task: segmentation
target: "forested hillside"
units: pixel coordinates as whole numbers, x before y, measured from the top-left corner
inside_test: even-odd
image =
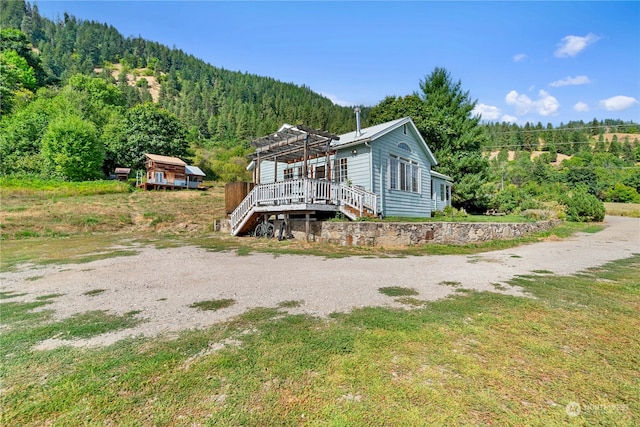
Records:
[[[123,115],[130,109],[151,99],[145,80],[145,75],[154,77],[160,84],[157,106],[176,116],[184,130],[184,136],[193,156],[201,154],[211,161],[212,153],[203,154],[202,149],[216,149],[225,162],[231,156],[241,155],[249,140],[273,132],[283,123],[300,123],[338,133],[350,131],[354,126],[353,109],[334,105],[329,99],[314,92],[308,87],[281,82],[272,78],[237,72],[213,66],[182,51],[140,38],[124,38],[115,28],[107,24],[80,20],[65,13],[56,23],[39,15],[37,6],[21,1],[5,1],[0,4],[0,26],[3,30],[16,29],[24,33],[24,41],[15,33],[3,33],[3,63],[14,62],[8,57],[8,50],[21,50],[23,55],[30,59],[38,81],[26,85],[2,83],[4,89],[2,111],[3,117],[22,114],[31,102],[45,102],[40,98],[51,98],[64,91],[72,77],[78,74],[98,77],[120,90],[122,99],[116,102]],[[141,71],[143,76],[132,86],[126,79],[127,73]],[[109,71],[110,64],[120,64],[122,71],[115,80]],[[201,159],[202,167],[216,175],[212,165]],[[97,138],[102,140],[103,124],[96,123]],[[363,108],[363,120],[366,124],[367,108]],[[4,119],[3,128],[12,127]],[[19,168],[13,171],[35,172]],[[232,148],[234,153],[220,153]],[[110,165],[105,163],[105,172]],[[43,86],[49,89],[39,91]]]

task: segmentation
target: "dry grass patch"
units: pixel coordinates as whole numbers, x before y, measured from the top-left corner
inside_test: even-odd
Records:
[[[634,203],[619,203],[605,202],[605,210],[607,215],[618,216],[624,216],[636,218],[640,218],[640,204]]]

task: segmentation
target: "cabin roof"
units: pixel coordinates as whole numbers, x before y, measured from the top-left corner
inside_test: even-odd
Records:
[[[185,168],[186,175],[199,176],[206,176],[206,175],[201,169],[196,166],[188,165],[186,165]]]
[[[336,147],[346,146],[346,145],[368,141],[376,139],[380,137],[410,120],[408,117],[399,119],[372,126],[366,128],[362,128],[359,136],[357,130],[340,135],[340,141],[333,144]]]
[[[452,178],[448,176],[432,170],[430,172],[433,178],[434,177],[439,178],[444,180],[446,181],[453,182]]]
[[[338,149],[373,141],[406,124],[412,128],[414,135],[422,145],[426,153],[433,165],[437,164],[435,157],[410,117],[405,117],[376,125],[361,129],[359,135],[357,130],[340,135],[339,142],[332,143],[333,148]]]
[[[186,163],[182,160],[178,158],[153,154],[145,154],[146,157],[155,162],[169,164],[184,166],[186,166]]]
[[[130,173],[131,169],[129,168],[116,167],[114,173],[117,174],[126,174],[128,175]]]

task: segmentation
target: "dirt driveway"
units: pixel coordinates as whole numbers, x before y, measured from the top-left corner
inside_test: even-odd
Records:
[[[327,259],[311,256],[275,256],[267,253],[239,256],[235,253],[217,253],[194,247],[171,249],[141,248],[139,255],[102,260],[80,265],[74,264],[22,269],[1,275],[0,290],[27,294],[10,300],[15,301],[34,301],[36,297],[56,293],[63,294],[45,308],[55,310],[56,317],[61,318],[92,310],[106,310],[121,314],[136,310],[146,321],[134,328],[73,342],[52,339],[42,343],[40,348],[50,348],[62,345],[88,346],[107,345],[126,337],[143,335],[150,336],[206,326],[229,319],[255,307],[277,307],[282,301],[298,301],[300,305],[286,311],[321,316],[365,306],[401,307],[393,299],[380,293],[377,288],[388,286],[412,287],[420,293],[416,298],[430,300],[442,298],[461,288],[521,295],[520,289],[505,285],[514,276],[543,270],[562,275],[571,274],[640,252],[640,218],[606,217],[606,230],[593,234],[582,234],[560,241],[547,241],[515,248],[469,256],[429,256],[398,258],[362,258]],[[196,301],[230,298],[236,301],[232,306],[216,311],[203,311],[188,307]],[[86,292],[97,289],[106,290],[90,297]]]

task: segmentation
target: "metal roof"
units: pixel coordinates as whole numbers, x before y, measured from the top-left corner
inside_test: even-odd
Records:
[[[451,182],[453,181],[451,177],[448,176],[438,172],[431,170],[430,172],[432,176],[438,178]]]
[[[340,142],[332,143],[332,148],[337,149],[345,148],[352,145],[356,145],[372,141],[406,124],[410,127],[414,135],[422,145],[427,155],[435,166],[438,163],[435,157],[410,117],[406,117],[361,129],[360,135],[357,131],[354,131],[340,135]]]
[[[185,165],[185,172],[187,175],[200,176],[206,176],[206,175],[201,169],[196,166],[189,165]]]
[[[278,131],[274,133],[253,141],[251,143],[256,149],[255,153],[248,155],[253,161],[259,158],[262,160],[277,158],[277,162],[291,162],[300,160],[304,158],[305,146],[308,158],[317,157],[332,151],[331,146],[331,141],[340,139],[340,137],[324,131],[315,129],[301,125],[283,125]]]
[[[165,156],[152,154],[145,154],[146,157],[156,162],[186,166],[186,163],[182,160],[178,158],[174,157]]]
[[[336,149],[353,143],[361,143],[361,142],[373,140],[383,135],[405,123],[406,123],[412,120],[408,118],[399,119],[372,126],[366,128],[362,128],[360,134],[357,133],[357,130],[340,135],[340,139],[338,143],[334,143],[332,144]]]

